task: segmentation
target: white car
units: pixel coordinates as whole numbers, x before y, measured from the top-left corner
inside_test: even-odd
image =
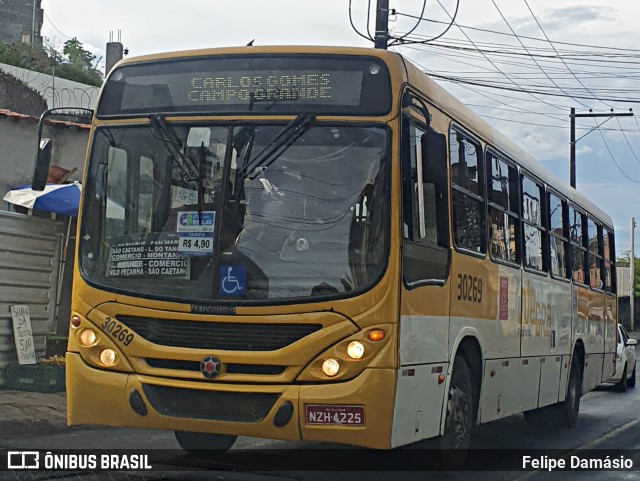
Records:
[[[616,388],[620,391],[626,391],[627,387],[635,388],[636,380],[636,358],[635,347],[637,343],[637,339],[631,339],[625,328],[620,324],[618,324],[618,339],[616,357],[615,374],[608,381],[616,384]]]

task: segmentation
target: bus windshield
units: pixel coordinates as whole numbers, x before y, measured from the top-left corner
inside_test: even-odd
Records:
[[[117,292],[182,302],[228,301],[234,303],[345,296],[366,290],[381,277],[387,258],[389,207],[389,166],[386,128],[378,125],[312,123],[307,116],[289,124],[259,123],[167,123],[158,115],[148,124],[98,128],[95,132],[84,197],[80,245],[80,268],[86,281]]]

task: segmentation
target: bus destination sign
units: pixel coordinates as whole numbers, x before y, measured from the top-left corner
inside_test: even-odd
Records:
[[[126,64],[114,70],[107,80],[98,107],[97,117],[104,117],[175,113],[258,113],[265,112],[297,114],[301,112],[352,115],[380,115],[388,113],[391,107],[391,89],[388,69],[379,59],[361,56],[311,55],[246,56],[182,58],[136,64]]]
[[[241,72],[229,72],[224,75],[216,76],[194,76],[190,82],[190,89],[187,93],[187,101],[196,103],[227,102],[232,103],[288,100],[325,101],[331,101],[334,91],[341,91],[333,87],[339,75],[332,73],[319,73],[311,71],[305,71],[289,75],[278,74],[249,76]],[[351,81],[361,82],[361,72],[352,72],[349,76]],[[360,99],[350,99],[356,102]]]

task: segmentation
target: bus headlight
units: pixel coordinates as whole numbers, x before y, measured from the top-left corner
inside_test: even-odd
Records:
[[[363,357],[365,348],[361,342],[357,341],[353,341],[348,345],[347,352],[348,356],[353,359],[360,359]]]
[[[340,367],[339,361],[335,359],[326,359],[322,365],[322,370],[325,375],[329,377],[333,377],[338,374]]]
[[[111,349],[107,348],[107,349],[102,350],[99,357],[100,361],[104,366],[109,367],[114,365],[116,361],[116,352]]]
[[[85,329],[81,331],[78,337],[78,341],[82,346],[87,347],[93,346],[96,342],[97,338],[96,334],[93,330],[89,329]]]

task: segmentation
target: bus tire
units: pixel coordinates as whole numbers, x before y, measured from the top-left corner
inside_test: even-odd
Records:
[[[559,404],[559,420],[564,427],[573,427],[576,423],[579,411],[582,392],[583,370],[578,353],[574,351],[571,361],[571,365],[569,377],[569,386],[568,384],[565,400]]]
[[[444,431],[440,439],[441,460],[445,468],[460,468],[464,466],[470,442],[472,432],[475,424],[474,401],[474,392],[471,374],[465,358],[459,354],[455,356],[453,372],[451,377],[447,401],[447,408]]]
[[[566,396],[564,401],[548,406],[529,411],[524,412],[525,420],[531,425],[537,428],[550,429],[556,429],[559,427],[564,427],[569,428],[574,426],[577,420],[579,411],[582,388],[582,379],[583,375],[580,363],[580,357],[575,350],[572,357]]]
[[[229,450],[236,440],[238,436],[204,433],[180,431],[175,431],[174,433],[177,441],[182,449],[194,455],[207,455],[211,451],[216,451],[220,454]]]
[[[631,376],[627,381],[627,386],[630,388],[635,388],[636,382],[636,367],[634,364],[634,368]]]
[[[625,392],[627,389],[628,382],[627,381],[627,364],[625,364],[623,370],[621,379],[615,385],[616,390],[620,392]]]

